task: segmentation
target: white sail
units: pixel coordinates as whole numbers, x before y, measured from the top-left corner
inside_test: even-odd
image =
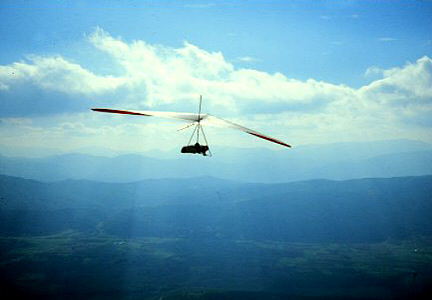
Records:
[[[92,108],[93,111],[109,113],[122,114],[136,115],[141,116],[152,116],[172,119],[176,119],[189,122],[192,122],[191,126],[198,122],[202,125],[211,126],[221,127],[234,129],[242,131],[262,139],[279,144],[283,146],[291,148],[290,145],[277,139],[268,136],[253,130],[234,123],[208,114],[185,113],[173,112],[147,111],[134,111],[113,109],[103,108]],[[189,127],[188,125],[179,130]]]

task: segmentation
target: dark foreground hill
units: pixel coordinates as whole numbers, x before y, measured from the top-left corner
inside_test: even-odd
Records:
[[[0,176],[1,205],[0,216],[0,233],[19,235],[40,235],[56,233],[69,229],[88,231],[102,229],[111,234],[124,237],[157,237],[172,238],[181,237],[207,239],[219,237],[228,238],[298,242],[375,242],[405,238],[415,235],[432,235],[432,176],[342,181],[330,181],[320,180],[283,184],[249,184],[227,181],[208,177],[195,179],[171,180],[151,180],[121,184],[114,184],[71,180],[53,183],[45,183],[10,177]]]
[[[5,299],[25,298],[30,299],[398,299],[426,299],[432,283],[432,176],[342,181],[319,180],[284,184],[249,184],[206,177],[180,180],[151,180],[120,184],[70,180],[52,183],[45,183],[13,177],[0,176],[0,288]]]

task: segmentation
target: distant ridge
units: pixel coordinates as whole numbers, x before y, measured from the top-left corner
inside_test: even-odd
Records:
[[[426,143],[405,140],[362,143],[348,143],[308,146],[300,146],[288,151],[261,149],[214,148],[214,156],[208,159],[176,153],[165,152],[157,158],[138,154],[126,154],[112,157],[73,153],[69,153],[39,158],[29,158],[0,156],[0,174],[15,176],[44,181],[56,181],[66,179],[83,179],[108,182],[130,182],[145,179],[178,178],[192,178],[202,176],[211,176],[231,180],[268,183],[289,182],[312,179],[333,179],[342,180],[375,177],[419,176],[432,174],[432,146]]]

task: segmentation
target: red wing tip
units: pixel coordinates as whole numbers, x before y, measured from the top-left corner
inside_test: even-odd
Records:
[[[285,143],[280,141],[263,135],[257,133],[251,132],[247,132],[250,134],[255,136],[266,140],[269,141],[279,144],[286,147],[291,148],[291,146]]]
[[[92,111],[103,112],[111,111],[111,109],[99,108],[91,108]]]
[[[149,115],[137,112],[133,112],[124,110],[111,109],[101,108],[92,108],[91,110],[99,112],[112,113],[122,114],[135,115],[145,116],[149,116]]]

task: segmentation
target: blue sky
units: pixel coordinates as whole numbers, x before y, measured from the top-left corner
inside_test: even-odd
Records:
[[[149,145],[156,137],[164,147],[174,147],[173,143],[182,143],[185,137],[175,131],[176,126],[163,121],[128,119],[110,116],[89,116],[87,110],[92,106],[179,111],[195,110],[197,96],[203,93],[207,110],[291,143],[298,144],[409,138],[431,142],[432,62],[432,1],[406,1],[402,3],[387,1],[241,1],[220,2],[188,1],[173,3],[166,1],[5,1],[0,2],[0,83],[1,143],[19,146],[61,146],[62,150],[105,144],[110,147],[133,151],[146,146],[132,142],[139,138]],[[235,142],[243,146],[268,146],[232,133],[215,133],[212,140],[218,144]],[[112,143],[106,144],[107,136]]]
[[[133,1],[79,1],[60,1],[38,2],[2,1],[0,35],[2,39],[0,62],[6,64],[22,59],[23,54],[37,54],[58,53],[72,57],[76,57],[74,46],[81,41],[83,34],[90,33],[95,26],[99,26],[114,36],[119,36],[128,41],[141,39],[148,43],[176,47],[187,41],[207,51],[221,51],[229,61],[234,61],[240,66],[250,66],[250,62],[243,62],[237,58],[251,57],[255,68],[269,72],[281,72],[290,77],[301,79],[313,78],[330,82],[358,86],[366,81],[363,76],[365,70],[372,65],[387,68],[401,65],[425,55],[431,56],[432,4],[428,1],[406,1],[402,4],[389,1],[312,1],[308,4],[292,1],[231,1],[225,4],[187,1],[182,3]],[[67,50],[72,46],[72,54]]]

